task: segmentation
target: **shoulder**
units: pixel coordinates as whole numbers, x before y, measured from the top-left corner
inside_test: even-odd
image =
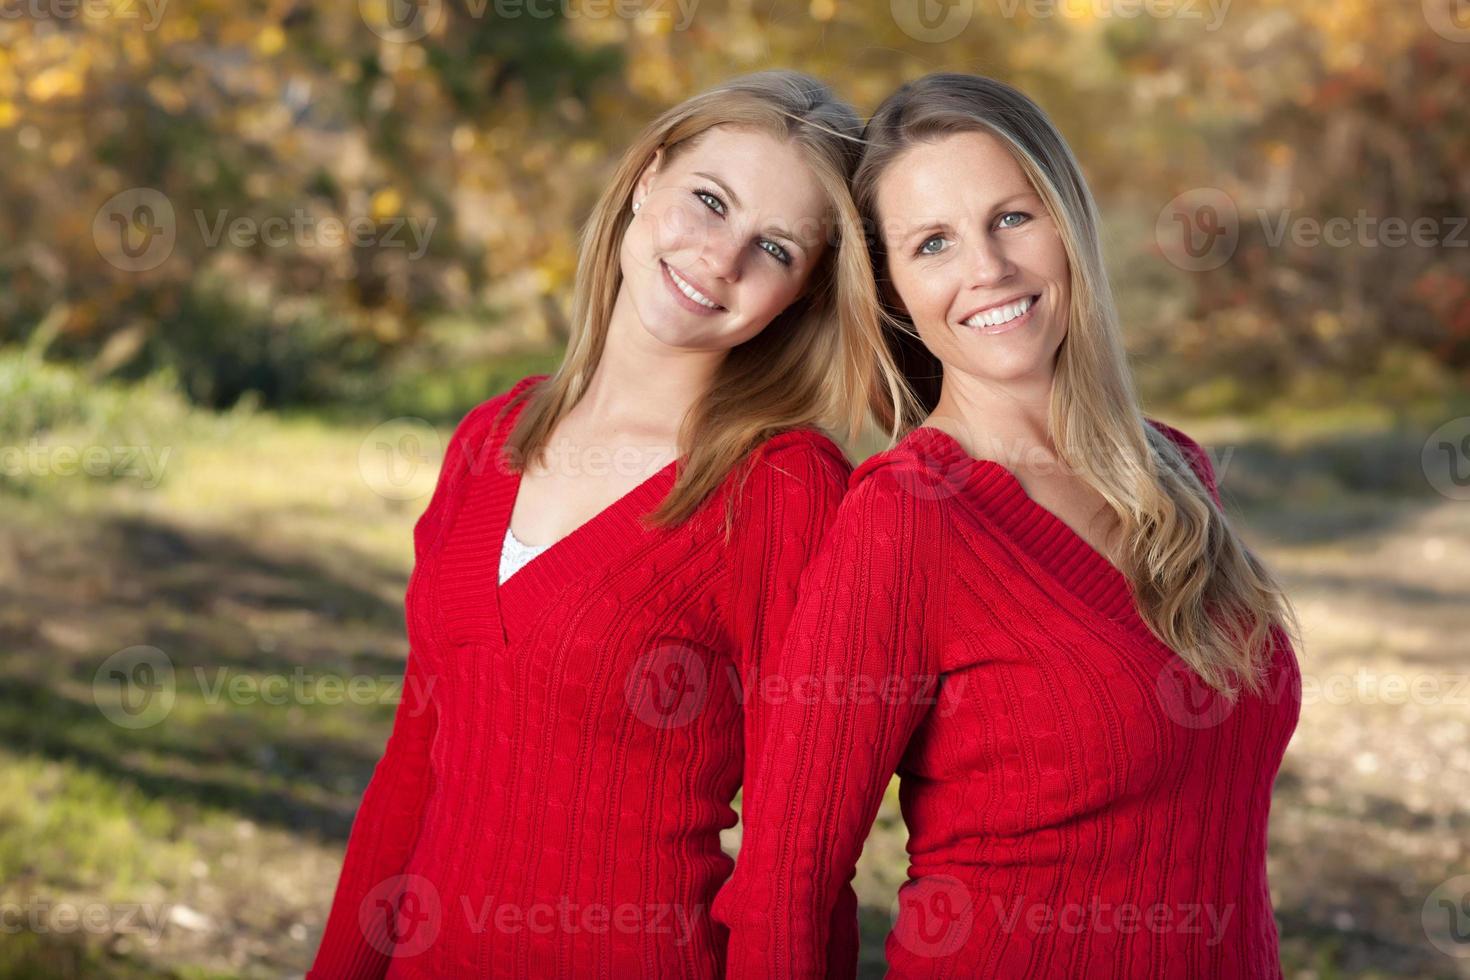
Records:
[[[827,524],[845,492],[852,466],[842,449],[828,436],[813,427],[783,431],[765,440],[752,449],[726,481],[725,492],[734,494],[734,514],[743,515],[739,525],[764,528],[770,521]]]
[[[468,411],[457,425],[451,443],[478,445],[497,432],[502,435],[509,430],[505,424],[512,420],[534,386],[550,376],[543,374],[525,376],[507,390],[483,401]]]
[[[808,487],[814,490],[824,490],[835,486],[839,493],[846,487],[852,466],[842,448],[826,434],[816,428],[803,427],[784,431],[765,440],[751,452],[749,479],[786,485],[795,488]]]
[[[942,507],[943,501],[955,495],[966,480],[968,459],[935,431],[926,427],[915,427],[892,447],[869,456],[856,467],[849,480],[849,494],[860,492],[869,497],[890,498],[912,510],[934,510]]]
[[[1200,444],[1179,429],[1155,419],[1147,418],[1146,422],[1156,435],[1160,436],[1180,454],[1185,462],[1208,491],[1213,495],[1218,496],[1216,475],[1208,453]]]
[[[957,494],[966,478],[966,472],[957,459],[952,461],[939,441],[925,437],[917,428],[892,447],[869,456],[855,468],[850,476],[839,519],[851,533],[876,534],[895,544],[908,541],[921,546],[927,541],[936,545],[943,537],[943,523],[948,519],[947,502]]]

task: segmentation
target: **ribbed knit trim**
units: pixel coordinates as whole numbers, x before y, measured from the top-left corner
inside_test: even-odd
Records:
[[[1122,572],[1051,511],[1032,500],[1014,473],[998,461],[970,457],[954,437],[936,427],[918,426],[904,439],[917,454],[940,461],[944,472],[952,475],[963,490],[959,495],[967,504],[978,508],[1012,540],[1017,548],[1072,594],[1107,619],[1147,629],[1138,615],[1132,588]]]

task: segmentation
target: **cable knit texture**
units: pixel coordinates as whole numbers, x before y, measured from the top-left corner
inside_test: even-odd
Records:
[[[759,690],[795,605],[799,577],[835,514],[851,468],[837,444],[811,428],[780,433],[753,451],[746,481],[736,488],[740,468],[679,528],[655,529],[639,524],[673,486],[682,460],[669,465],[497,585],[499,556],[520,480],[500,463],[500,449],[524,401],[510,401],[545,376],[534,376],[470,412],[453,434],[431,502],[413,530],[416,558],[406,602],[410,646],[403,701],[353,825],[335,899],[310,977],[715,977],[721,973],[727,933],[709,917],[710,902],[734,864],[720,848],[719,832],[737,822],[731,801],[761,755],[752,740],[768,729],[760,703],[743,704],[745,692]],[[856,901],[850,889],[830,902],[833,934],[856,955]],[[734,531],[727,541],[722,520],[731,494],[736,494]],[[833,972],[850,976],[855,964],[838,956]]]
[[[813,696],[787,699],[767,712],[766,758],[755,790],[762,808],[747,824],[735,876],[715,900],[714,918],[730,927],[730,978],[812,977],[852,953],[827,928],[827,916],[850,877],[891,775],[897,769],[911,861],[885,950],[892,977],[1280,977],[1278,941],[1266,876],[1266,831],[1272,785],[1300,711],[1300,674],[1290,643],[1277,631],[1264,694],[1226,701],[1205,686],[1139,617],[1127,578],[1060,519],[1033,501],[1004,465],[972,458],[942,430],[920,426],[895,447],[860,464],[824,547],[809,569],[777,670],[793,682],[804,677]],[[1205,490],[1219,499],[1208,456],[1181,432],[1153,423],[1180,446]]]

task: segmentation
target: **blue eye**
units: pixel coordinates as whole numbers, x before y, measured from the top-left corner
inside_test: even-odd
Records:
[[[723,216],[726,212],[726,207],[723,201],[713,193],[703,189],[696,189],[692,193],[714,212]]]
[[[771,255],[784,265],[788,265],[792,262],[789,253],[781,246],[775,242],[768,240],[762,240],[759,244],[761,248]]]
[[[947,240],[937,234],[925,240],[919,247],[917,254],[924,255],[933,255],[938,254],[942,250],[942,246]],[[940,247],[934,248],[929,247],[937,243]]]
[[[1016,227],[1030,220],[1031,216],[1023,212],[1009,212],[1001,216],[998,223],[1001,227],[1010,228]],[[1014,217],[1021,220],[1011,223],[1006,223]]]

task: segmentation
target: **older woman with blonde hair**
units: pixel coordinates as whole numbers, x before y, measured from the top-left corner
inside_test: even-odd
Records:
[[[764,721],[759,691],[795,601],[797,579],[835,511],[851,467],[822,426],[853,432],[870,410],[893,423],[903,380],[888,365],[861,226],[847,186],[859,154],[860,120],[820,82],[792,71],[742,76],[670,109],[652,122],[627,150],[587,223],[576,280],[572,341],[553,375],[528,377],[471,411],[453,435],[433,498],[414,529],[416,562],[406,601],[410,647],[404,695],[384,754],[363,797],[312,977],[718,976],[726,935],[707,915],[713,896],[732,869],[718,835],[736,821],[731,799],[750,778]],[[832,930],[855,948],[855,902],[850,892],[834,903]]]
[[[1282,972],[1266,872],[1266,829],[1272,786],[1300,710],[1300,676],[1288,635],[1292,615],[1277,582],[1245,546],[1223,511],[1207,454],[1183,433],[1144,417],[1133,391],[1102,259],[1098,215],[1076,159],[1043,111],[1021,92],[989,78],[939,73],[901,87],[871,118],[853,192],[871,228],[874,265],[892,322],[889,340],[914,394],[902,442],[860,464],[823,548],[808,571],[778,666],[789,687],[818,678],[821,694],[770,709],[755,789],[761,810],[747,825],[735,875],[716,900],[716,918],[730,925],[730,977],[818,976],[853,957],[848,938],[828,930],[890,777],[897,769],[911,861],[886,949],[891,977],[1271,977]]]

